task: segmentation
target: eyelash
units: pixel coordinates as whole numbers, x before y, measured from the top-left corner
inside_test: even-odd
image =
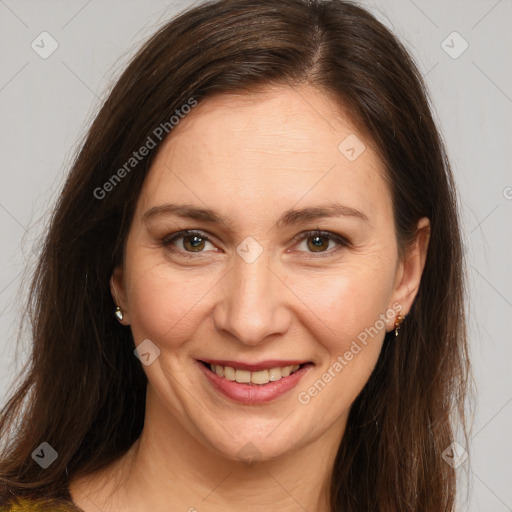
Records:
[[[294,238],[293,242],[297,243],[312,237],[319,236],[335,242],[339,245],[336,248],[317,253],[311,252],[312,256],[306,256],[306,258],[319,258],[331,255],[338,252],[342,249],[351,245],[349,241],[339,234],[327,231],[322,231],[320,229],[304,232]],[[165,236],[161,241],[161,245],[165,247],[170,251],[174,253],[178,253],[187,258],[194,258],[194,255],[205,253],[203,251],[195,252],[179,250],[171,245],[171,243],[181,238],[189,237],[196,235],[204,241],[213,243],[209,237],[203,231],[189,230],[183,230]]]

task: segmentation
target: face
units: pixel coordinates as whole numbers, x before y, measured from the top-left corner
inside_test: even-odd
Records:
[[[351,405],[364,386],[377,362],[386,331],[391,331],[399,310],[407,313],[416,293],[424,263],[426,237],[420,238],[403,258],[399,257],[390,193],[383,176],[383,165],[372,146],[334,102],[318,90],[304,86],[300,88],[279,88],[252,95],[221,95],[206,99],[176,126],[160,150],[146,178],[126,244],[124,265],[115,270],[111,281],[114,299],[121,307],[137,346],[144,347],[149,400],[146,421],[157,415],[166,415],[203,446],[232,459],[240,458],[246,449],[256,451],[261,459],[277,457],[315,442],[332,432],[341,439]]]

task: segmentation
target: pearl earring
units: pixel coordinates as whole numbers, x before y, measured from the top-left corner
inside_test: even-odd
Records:
[[[114,313],[117,318],[119,321],[120,323],[123,319],[123,314],[119,306],[117,306]]]

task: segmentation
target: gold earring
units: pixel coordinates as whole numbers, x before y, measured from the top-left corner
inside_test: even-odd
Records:
[[[115,313],[114,313],[120,323],[123,319],[123,314],[119,306],[116,306]]]
[[[395,336],[398,336],[398,332],[403,321],[404,321],[405,317],[405,315],[398,315],[396,319],[394,324],[395,332]]]

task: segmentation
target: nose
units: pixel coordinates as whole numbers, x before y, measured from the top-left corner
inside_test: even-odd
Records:
[[[233,267],[225,278],[222,294],[214,310],[213,319],[216,329],[223,334],[229,333],[242,343],[249,346],[260,344],[269,336],[287,333],[291,322],[291,313],[285,302],[291,293],[276,271],[270,268],[266,250],[254,261],[249,263],[237,255]]]

